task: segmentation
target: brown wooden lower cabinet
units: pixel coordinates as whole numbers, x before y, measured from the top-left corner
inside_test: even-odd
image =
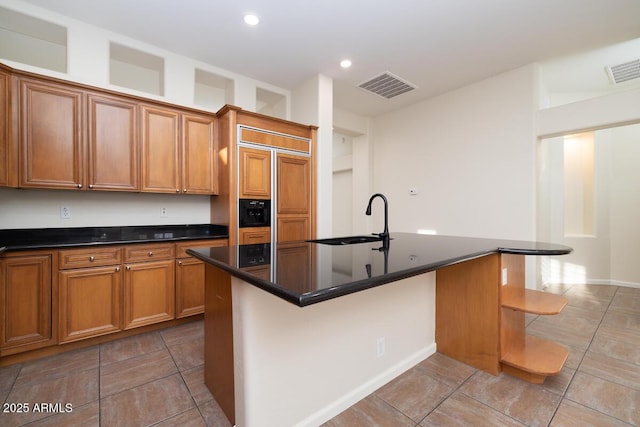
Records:
[[[55,317],[57,310],[52,302],[57,282],[53,276],[53,268],[57,261],[57,252],[51,252],[33,251],[16,254],[6,254],[0,257],[0,352],[2,356],[44,347],[56,344],[57,336]]]
[[[126,264],[124,275],[124,330],[172,319],[175,317],[175,260],[161,260],[155,261]]]
[[[238,238],[239,244],[243,245],[248,244],[255,244],[270,243],[271,239],[271,227],[247,227],[245,228],[239,228],[238,232],[239,236]]]
[[[194,258],[185,258],[176,260],[176,318],[180,318],[202,313],[204,312],[204,291],[205,267],[203,262]]]
[[[59,323],[60,343],[64,343],[116,332],[122,330],[122,293],[123,277],[121,265],[101,267],[64,270],[59,273],[60,286],[59,295],[60,319]]]
[[[176,246],[176,269],[175,284],[176,318],[181,318],[204,313],[204,299],[205,268],[203,262],[190,256],[185,252],[190,248],[201,248],[223,246],[228,244],[228,239],[215,239],[213,240],[201,240],[177,243]]]

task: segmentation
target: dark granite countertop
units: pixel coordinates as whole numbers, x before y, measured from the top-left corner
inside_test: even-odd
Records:
[[[224,238],[228,238],[228,227],[223,225],[199,224],[197,225],[161,225],[139,226],[89,227],[67,228],[15,229],[8,229],[0,230],[0,252],[12,250],[28,250],[50,248],[58,248],[79,246],[173,241]]]
[[[274,295],[301,307],[327,300],[438,269],[449,265],[494,253],[505,253],[527,255],[561,255],[570,253],[572,248],[551,243],[402,233],[392,233],[390,243],[385,247],[381,241],[348,245],[331,245],[309,242],[256,245],[226,246],[214,248],[190,249],[188,253]],[[271,270],[271,280],[265,280],[246,267],[263,258]]]

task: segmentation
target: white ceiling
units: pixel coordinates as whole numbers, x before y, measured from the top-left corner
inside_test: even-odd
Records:
[[[334,106],[353,112],[374,116],[530,63],[548,61],[640,38],[640,0],[395,0],[391,2],[348,0],[25,0],[35,5],[282,88],[291,89],[320,73],[334,79]],[[417,90],[386,100],[357,88],[358,84],[386,70],[417,86]],[[257,27],[248,27],[241,19],[246,12],[256,13],[262,21]],[[354,65],[346,71],[339,67],[339,60],[349,57]],[[597,64],[600,75],[603,64]]]

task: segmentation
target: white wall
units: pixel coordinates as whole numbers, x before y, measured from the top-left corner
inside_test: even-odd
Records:
[[[334,130],[350,138],[351,151],[349,156],[338,159],[334,156],[338,164],[334,164],[333,170],[349,170],[350,178],[350,188],[341,188],[342,184],[334,180],[333,187],[334,192],[343,193],[337,196],[343,200],[350,196],[349,206],[345,200],[342,205],[333,205],[334,217],[342,217],[344,221],[350,224],[344,228],[349,228],[353,235],[373,232],[371,218],[364,214],[368,200],[371,195],[371,180],[372,156],[373,150],[371,142],[371,125],[372,119],[339,109],[333,108],[333,120]],[[334,226],[334,235],[337,230]]]
[[[385,193],[389,200],[389,231],[415,232],[420,229],[434,229],[439,234],[518,239],[531,239],[535,237],[535,177],[533,116],[538,97],[534,90],[537,79],[535,66],[527,66],[471,85],[401,110],[378,117],[373,122],[374,149],[372,191]],[[374,228],[382,227],[381,208],[375,209]],[[409,195],[409,188],[417,188],[418,196]]]
[[[77,191],[18,189],[0,188],[0,229],[37,228],[57,228],[97,226],[199,224],[210,224],[209,205],[210,196],[176,195]],[[60,208],[64,206],[71,209],[71,219],[60,219]],[[167,209],[167,217],[163,219],[160,215],[162,207]]]
[[[640,264],[637,259],[640,252],[640,169],[639,165],[640,155],[640,123],[632,126],[628,126],[612,129],[614,145],[612,145],[611,204],[610,218],[611,246],[611,278],[614,283],[632,285],[640,288]]]
[[[333,81],[329,78],[319,74],[301,85],[293,91],[291,98],[292,120],[302,123],[314,124],[319,127],[317,134],[317,138],[315,150],[316,156],[316,227],[318,236],[327,236],[331,234],[332,226],[332,188],[331,184],[332,164],[332,136],[333,120],[332,116],[333,106]]]
[[[195,70],[199,69],[229,79],[235,83],[230,91],[233,98],[231,103],[249,111],[256,111],[256,91],[258,87],[265,89],[289,99],[291,95],[289,91],[218,68],[109,31],[104,30],[17,0],[0,0],[1,6],[63,26],[68,29],[67,73],[61,73],[0,58],[0,62],[14,68],[157,100],[214,112],[223,106],[210,104],[204,106],[195,104]],[[0,189],[0,228],[69,227],[92,225],[187,224],[210,222],[208,197],[168,195],[154,195],[95,192],[40,191]],[[109,84],[109,47],[110,41],[154,55],[164,59],[164,97]],[[63,204],[71,204],[73,216],[70,220],[60,220],[59,207]],[[169,212],[169,218],[160,218],[158,211],[162,207],[166,207]],[[316,123],[315,119],[307,123]]]

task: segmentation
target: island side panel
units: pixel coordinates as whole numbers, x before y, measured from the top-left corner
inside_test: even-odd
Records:
[[[235,397],[234,374],[233,327],[233,320],[231,276],[224,271],[209,264],[205,264],[205,298],[204,331],[205,339],[204,370],[205,384],[233,426],[235,422]]]
[[[431,272],[300,308],[236,278],[232,278],[233,299],[236,394],[236,425],[245,427],[318,426],[340,413],[391,380],[417,364],[435,352],[435,273]],[[384,354],[378,356],[377,341],[384,337]]]
[[[495,375],[501,372],[500,357],[500,254],[492,254],[456,264],[437,270],[436,275],[436,342],[438,352]]]

